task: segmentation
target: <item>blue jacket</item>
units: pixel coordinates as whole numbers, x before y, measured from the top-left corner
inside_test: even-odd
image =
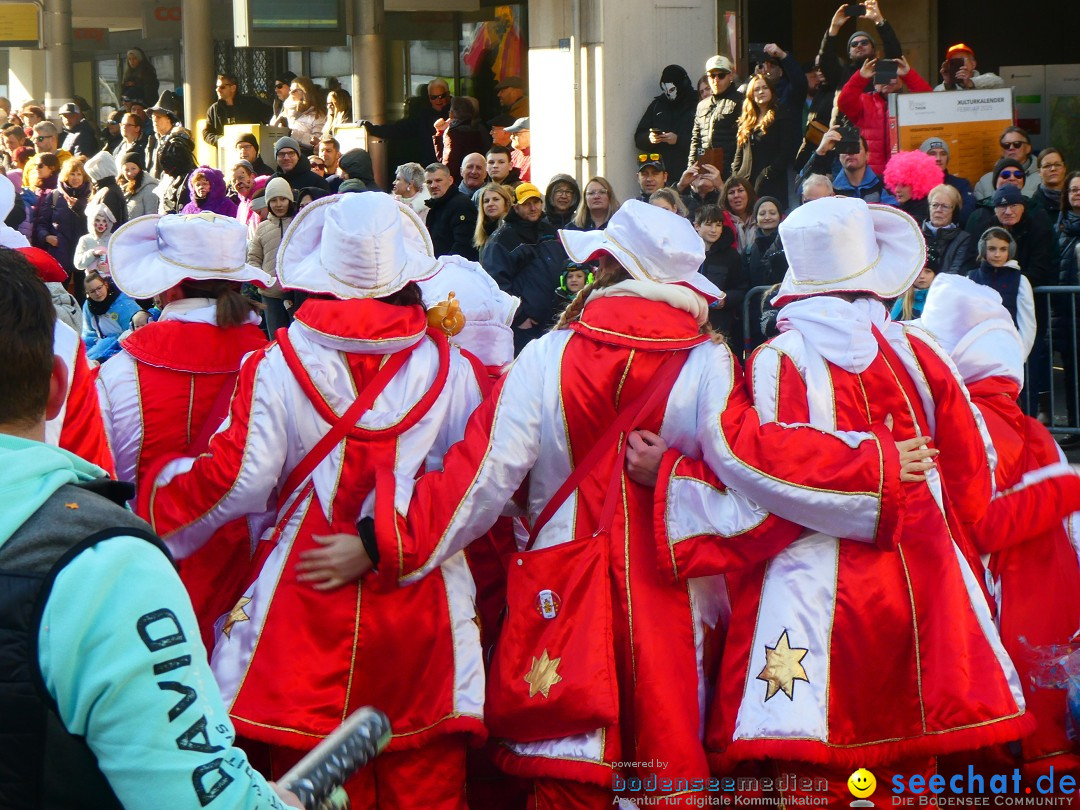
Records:
[[[89,298],[83,305],[83,330],[82,337],[87,350],[87,359],[102,362],[120,351],[119,339],[122,334],[132,328],[132,317],[141,310],[139,304],[121,292],[105,315],[97,316],[92,314],[89,305]]]
[[[862,181],[857,187],[852,185],[843,169],[839,170],[833,179],[834,191],[839,195],[859,198],[869,203],[878,203],[896,206],[898,202],[894,195],[886,189],[883,182],[867,164]]]

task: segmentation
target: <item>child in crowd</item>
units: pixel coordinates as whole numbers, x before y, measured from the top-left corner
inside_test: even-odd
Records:
[[[699,208],[695,216],[695,228],[705,244],[705,259],[698,271],[724,292],[724,296],[710,309],[709,320],[712,327],[726,336],[731,344],[736,336],[735,332],[747,286],[742,260],[738,250],[734,231],[724,227],[724,210],[717,204],[708,204]]]
[[[664,187],[652,193],[649,198],[649,203],[660,207],[684,217],[689,217],[689,213],[686,205],[679,194],[673,189],[669,187]]]
[[[75,250],[75,265],[79,270],[94,271],[105,277],[110,276],[107,253],[112,226],[115,222],[115,218],[111,210],[102,203],[91,203],[86,210],[86,217],[89,228],[87,233],[80,237]]]
[[[133,328],[132,318],[141,311],[138,303],[117,289],[108,277],[104,277],[94,270],[86,272],[85,285],[86,299],[83,305],[83,341],[86,347],[88,360],[97,363],[102,363],[120,351],[119,337]]]
[[[559,299],[568,303],[573,300],[586,285],[592,283],[594,276],[594,267],[589,264],[581,264],[568,259],[560,279],[560,283],[556,293]]]
[[[924,267],[916,279],[912,287],[902,296],[896,300],[889,316],[894,320],[912,320],[920,317],[923,309],[930,286],[940,270],[940,260],[933,248],[928,247]]]
[[[188,187],[192,200],[182,208],[181,214],[197,214],[209,211],[229,217],[236,217],[237,204],[227,197],[227,189],[222,171],[207,166],[200,166],[188,177]]]
[[[1020,334],[1026,359],[1035,341],[1036,325],[1033,292],[1030,282],[1022,273],[1016,258],[1016,243],[1009,231],[1000,227],[990,227],[981,235],[978,245],[978,257],[981,265],[969,274],[969,278],[978,283],[990,287],[999,293],[1003,304],[1010,314]]]
[[[264,196],[267,203],[268,213],[265,221],[261,222],[256,229],[255,236],[249,243],[247,260],[249,264],[260,267],[271,276],[276,278],[277,253],[284,233],[297,212],[292,189],[284,178],[274,177],[267,183]],[[291,321],[289,309],[286,305],[286,294],[276,282],[273,286],[260,291],[265,305],[265,324],[269,335],[272,340],[278,328],[287,327]]]

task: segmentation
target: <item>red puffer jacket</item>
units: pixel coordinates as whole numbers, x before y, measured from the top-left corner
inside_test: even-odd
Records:
[[[879,92],[864,92],[868,80],[856,71],[847,82],[840,92],[837,102],[839,110],[859,128],[868,145],[869,155],[868,163],[878,177],[882,176],[890,155],[888,128],[887,98]],[[912,68],[902,79],[908,93],[932,92],[932,87]]]

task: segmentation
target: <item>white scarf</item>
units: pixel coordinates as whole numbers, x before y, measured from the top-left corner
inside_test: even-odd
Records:
[[[877,355],[879,348],[871,330],[874,325],[884,335],[890,323],[887,310],[879,300],[871,298],[860,298],[852,302],[830,296],[822,295],[800,299],[787,304],[781,310],[776,323],[780,332],[795,330],[806,337],[809,345],[828,361],[852,373],[860,373],[866,370]]]
[[[693,316],[698,324],[704,324],[708,318],[708,303],[704,297],[689,287],[674,283],[662,283],[648,282],[631,279],[617,283],[611,286],[593,290],[587,300],[592,300],[602,297],[636,297],[665,303],[677,309],[687,312]]]

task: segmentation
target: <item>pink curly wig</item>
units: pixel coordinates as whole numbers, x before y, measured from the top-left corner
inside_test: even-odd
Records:
[[[890,158],[886,166],[883,179],[885,185],[890,192],[895,192],[896,187],[902,185],[911,186],[913,199],[924,199],[934,187],[944,182],[944,173],[938,166],[935,159],[926,153],[917,150],[897,153]]]

